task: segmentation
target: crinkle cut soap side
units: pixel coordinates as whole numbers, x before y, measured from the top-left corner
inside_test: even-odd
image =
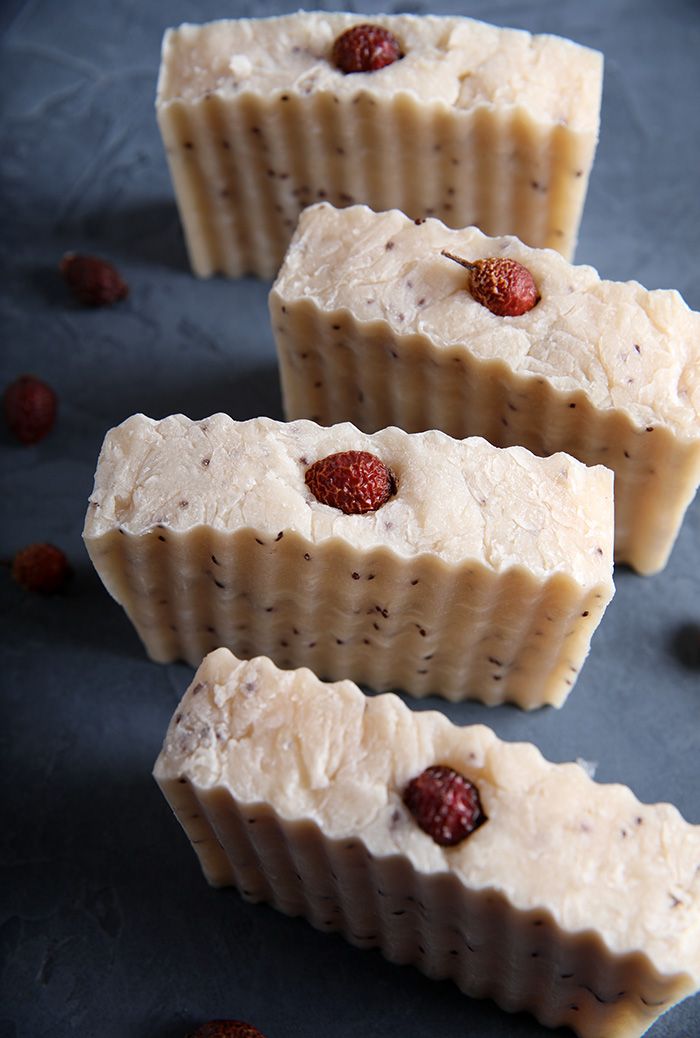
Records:
[[[367,698],[349,681],[325,685],[308,670],[280,671],[268,659],[238,660],[224,649],[205,658],[171,722],[154,775],[189,837],[211,883],[237,886],[248,900],[269,902],[286,913],[305,915],[319,930],[339,931],[360,948],[378,946],[391,960],[415,965],[433,977],[450,977],[471,996],[492,998],[506,1010],[530,1010],[547,1027],[568,1026],[582,1038],[639,1038],[661,1013],[700,987],[700,826],[689,826],[670,805],[642,805],[625,786],[596,784],[577,764],[549,764],[532,745],[503,743],[483,725],[456,729],[441,713],[412,711],[393,694]],[[477,788],[488,820],[457,845],[441,846],[419,829],[402,796],[413,779],[438,766]],[[216,834],[206,819],[216,816]]]
[[[476,224],[493,234],[514,233],[530,243],[572,255],[597,141],[602,77],[602,55],[566,40],[501,29],[465,18],[382,14],[371,26],[364,16],[323,11],[268,18],[220,21],[168,31],[164,40],[157,100],[157,115],[193,270],[198,276],[255,274],[270,279],[276,274],[302,210],[320,198],[342,207],[361,201],[376,210],[398,207],[417,220],[439,211],[455,228]]]
[[[85,526],[85,545],[107,589],[125,608],[152,658],[165,662],[184,657],[194,665],[216,646],[225,645],[242,656],[269,655],[282,667],[308,666],[330,677],[349,676],[377,690],[399,688],[418,697],[436,693],[455,700],[476,697],[490,704],[512,701],[527,709],[564,702],[587,655],[591,638],[612,595],[612,477],[605,468],[587,469],[564,455],[539,459],[518,448],[502,452],[483,440],[455,441],[435,431],[412,437],[395,427],[369,437],[348,424],[325,429],[310,422],[278,423],[266,418],[239,423],[219,414],[198,423],[177,415],[158,422],[137,415],[108,434],[100,457]]]
[[[615,472],[615,558],[648,575],[664,568],[686,512],[700,484],[700,314],[690,310],[676,292],[601,280],[591,267],[573,266],[551,251],[531,249],[513,238],[489,238],[475,227],[454,231],[434,218],[417,224],[398,211],[377,213],[358,205],[341,209],[322,203],[306,208],[270,297],[270,314],[278,351],[285,414],[290,421],[312,415],[321,424],[348,420],[369,433],[393,424],[412,432],[438,428],[456,438],[481,435],[502,448],[518,444],[543,457],[563,450],[588,465],[603,464]],[[528,284],[514,292],[508,279],[461,272],[448,258],[466,266],[515,264]]]

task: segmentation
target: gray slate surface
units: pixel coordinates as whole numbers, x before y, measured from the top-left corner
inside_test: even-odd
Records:
[[[3,706],[0,748],[3,794],[0,865],[0,1038],[87,1036],[106,1038],[177,1038],[205,1018],[231,1016],[253,1021],[271,1038],[289,1035],[529,1038],[551,1034],[526,1015],[510,1017],[491,1004],[467,1000],[450,983],[435,983],[264,907],[246,905],[234,891],[212,891],[204,882],[193,854],[149,775],[168,721],[192,673],[184,665],[158,666],[147,660],[126,618],[102,588],[82,548],[79,532],[104,431],[137,410],[157,418],[180,410],[196,419],[221,409],[238,418],[281,414],[273,344],[266,317],[267,285],[253,280],[197,282],[191,278],[152,108],[162,31],[168,25],[229,15],[282,13],[295,3],[253,3],[7,0],[2,8],[2,202],[2,386],[27,370],[49,380],[61,395],[61,418],[52,435],[36,447],[20,448],[2,430],[2,557],[34,540],[51,540],[67,550],[76,575],[67,593],[49,600],[25,595],[1,572]],[[698,173],[700,169],[700,7],[692,0],[509,1],[445,3],[365,4],[362,9],[468,14],[505,25],[563,34],[603,50],[607,58],[602,135],[577,257],[608,277],[679,289],[693,308],[700,309]],[[597,779],[628,784],[643,801],[672,800],[688,820],[700,824],[700,659],[700,501],[695,500],[666,572],[648,580],[619,569],[617,594],[594,641],[591,655],[566,709],[526,715],[516,709],[423,702],[417,708],[440,708],[458,723],[487,722],[504,738],[533,741],[554,761],[581,757],[598,763]],[[120,264],[132,288],[128,302],[111,311],[85,311],[68,299],[55,268],[66,249],[97,251]],[[696,1038],[700,1033],[700,999],[695,998],[662,1019],[650,1033],[655,1038]]]

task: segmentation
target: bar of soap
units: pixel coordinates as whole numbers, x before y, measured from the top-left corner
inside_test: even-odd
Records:
[[[533,745],[501,743],[487,726],[457,728],[438,712],[412,712],[393,694],[368,699],[349,681],[324,686],[309,670],[279,671],[268,658],[241,662],[223,648],[205,658],[171,723],[153,774],[193,845],[210,884],[237,886],[247,900],[268,902],[289,915],[305,915],[319,930],[338,931],[359,948],[378,946],[390,961],[414,964],[433,978],[450,977],[469,995],[491,998],[508,1011],[529,1010],[546,1026],[568,1025],[581,1038],[638,1038],[662,1012],[700,986],[700,827],[687,824],[671,804],[642,805],[624,785],[598,785],[576,764],[549,764]],[[453,768],[476,785],[487,820],[457,846],[443,848],[417,826],[402,799],[407,784],[433,764]]]
[[[330,61],[334,40],[349,27],[367,21],[367,15],[301,12],[281,17],[221,21],[169,30],[164,37],[156,109],[194,272],[201,277],[213,274],[275,276],[302,208],[324,197],[338,206],[362,201],[377,209],[400,208],[414,218],[436,214],[454,227],[474,223],[493,234],[513,233],[534,245],[555,247],[565,255],[572,255],[597,141],[602,78],[602,55],[565,39],[497,28],[465,17],[379,16],[372,21],[396,35],[405,56],[378,71],[344,74]]]
[[[508,699],[526,708],[564,702],[588,653],[590,639],[612,595],[612,474],[603,467],[589,468],[563,454],[540,460],[520,447],[502,451],[479,439],[458,442],[435,430],[414,436],[393,428],[369,437],[348,424],[326,429],[305,420],[287,425],[264,418],[239,423],[222,414],[195,423],[180,414],[158,421],[136,415],[108,433],[99,460],[84,531],[86,547],[107,589],[124,607],[153,659],[164,662],[183,658],[196,666],[206,652],[222,644],[244,656],[269,655],[282,667],[310,666],[326,677],[350,677],[379,690],[399,687],[418,697],[434,692],[454,700],[472,697],[493,705]],[[305,483],[305,473],[317,460],[346,450],[369,451],[389,467],[399,487],[377,511],[350,515],[317,500]]]
[[[685,512],[700,482],[700,314],[690,310],[676,291],[648,291],[636,283],[603,282],[591,266],[572,266],[551,250],[532,250],[511,237],[487,238],[475,228],[452,231],[435,219],[417,225],[397,211],[375,214],[362,205],[340,210],[322,203],[305,211],[270,297],[287,418],[311,418],[323,424],[348,420],[368,432],[392,424],[412,432],[435,427],[455,437],[482,435],[498,446],[520,444],[541,456],[564,450],[590,465],[601,463],[615,471],[616,558],[643,573],[654,573],[665,566]],[[471,296],[469,272],[440,254],[443,249],[470,261],[491,257],[512,258],[529,268],[542,299],[530,310],[518,317],[499,317]]]

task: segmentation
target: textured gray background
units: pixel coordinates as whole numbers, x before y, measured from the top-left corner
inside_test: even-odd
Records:
[[[60,422],[44,443],[22,449],[2,430],[2,557],[31,541],[49,539],[66,549],[76,574],[66,594],[48,600],[24,595],[0,569],[3,705],[0,745],[3,808],[0,883],[0,1037],[178,1038],[194,1023],[219,1015],[251,1019],[271,1038],[288,1035],[528,1038],[551,1034],[527,1016],[508,1017],[493,1005],[466,1000],[450,983],[432,983],[410,968],[398,968],[264,907],[247,906],[234,891],[208,890],[191,850],[149,776],[166,724],[192,673],[184,666],[149,663],[122,612],[105,594],[83,551],[79,534],[98,450],[106,429],[138,410],[157,418],[179,410],[197,419],[221,408],[236,417],[281,416],[273,344],[266,317],[267,284],[191,278],[152,110],[161,34],[166,25],[230,15],[282,13],[296,4],[115,0],[6,2],[0,8],[2,105],[2,386],[26,370],[45,377],[61,394]],[[636,278],[648,287],[677,287],[699,309],[700,5],[690,0],[537,0],[445,3],[365,6],[361,9],[471,14],[500,24],[563,34],[603,50],[607,59],[602,131],[577,257],[613,279]],[[567,707],[526,715],[515,709],[432,703],[461,723],[484,721],[508,739],[532,739],[552,760],[583,758],[598,762],[598,779],[625,782],[645,801],[671,800],[691,822],[700,823],[700,574],[700,501],[694,502],[666,572],[645,580],[624,569],[616,574],[618,591],[593,642],[592,653]],[[130,300],[111,311],[85,311],[69,300],[55,270],[63,250],[85,248],[117,261],[131,284]],[[698,1038],[700,999],[695,998],[656,1024],[652,1038]]]

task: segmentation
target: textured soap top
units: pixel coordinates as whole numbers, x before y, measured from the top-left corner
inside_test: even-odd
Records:
[[[336,537],[359,549],[386,547],[403,557],[428,552],[451,564],[475,559],[495,571],[519,564],[542,576],[560,570],[582,583],[612,581],[612,473],[602,466],[588,467],[563,453],[540,459],[521,447],[498,449],[478,437],[457,441],[438,431],[410,435],[394,427],[369,436],[348,423],[325,429],[307,420],[284,424],[264,417],[240,423],[221,413],[197,423],[180,414],[158,421],[137,414],[107,434],[100,456],[84,534],[93,538],[120,528],[126,533],[143,534],[160,525],[183,532],[203,523],[224,532],[246,527],[274,537],[281,531],[294,532],[315,543]],[[375,512],[350,516],[317,501],[304,482],[307,468],[322,457],[346,450],[367,450],[381,458],[396,476],[399,491]]]
[[[378,214],[361,205],[339,210],[323,202],[305,210],[274,287],[283,300],[311,299],[324,310],[348,309],[358,321],[385,320],[396,335],[422,333],[438,348],[466,347],[478,360],[500,360],[519,375],[542,377],[562,392],[582,391],[596,408],[623,410],[639,428],[662,423],[683,440],[700,440],[700,314],[689,309],[677,291],[669,290],[648,291],[636,282],[622,283],[602,280],[591,266],[573,266],[554,251],[529,248],[513,237],[488,238],[475,228],[453,231],[434,218],[418,225],[396,210]],[[443,248],[469,261],[490,256],[507,256],[522,262],[532,273],[542,298],[532,310],[516,318],[498,317],[474,300],[468,289],[468,271],[440,255]]]
[[[687,824],[671,804],[642,805],[626,786],[595,784],[577,764],[549,764],[533,745],[503,743],[485,726],[458,728],[437,712],[412,712],[394,694],[367,698],[349,680],[326,686],[308,670],[280,671],[265,657],[243,663],[223,648],[206,657],[171,723],[155,773],[159,780],[184,776],[201,788],[224,787],[241,803],[267,803],[285,820],[310,819],[330,838],[360,837],[374,856],[405,855],[421,873],[452,872],[471,888],[500,890],[517,909],[549,911],[560,926],[571,932],[595,930],[614,953],[643,950],[661,972],[700,974],[700,827]],[[442,848],[416,826],[401,801],[405,784],[433,763],[451,766],[476,783],[488,821],[462,844]]]
[[[328,91],[343,99],[368,90],[377,97],[407,93],[422,100],[440,102],[458,109],[472,109],[482,105],[524,108],[539,120],[567,125],[571,130],[598,133],[603,55],[559,37],[498,28],[469,18],[399,15],[367,15],[301,12],[281,17],[219,21],[200,26],[186,24],[165,34],[158,97],[159,105],[178,99],[193,103],[211,93],[228,97],[243,92],[271,94],[287,91],[304,95]],[[352,25],[369,21],[387,28],[398,38],[405,57],[377,72],[343,75],[329,60],[334,39]]]

